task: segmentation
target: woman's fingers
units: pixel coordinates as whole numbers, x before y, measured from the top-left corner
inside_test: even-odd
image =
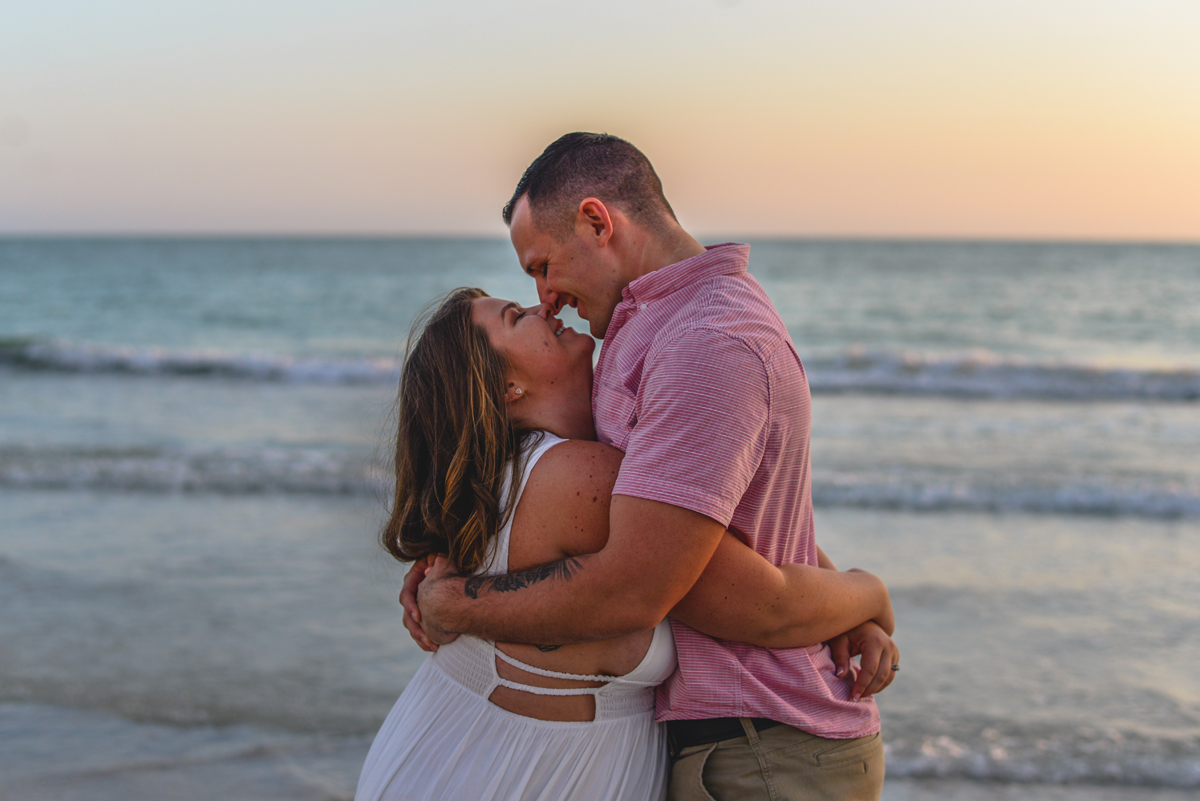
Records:
[[[831,654],[835,667],[835,675],[839,677],[845,677],[847,673],[852,667],[851,662],[850,646],[849,637],[845,634],[841,634],[830,641]]]
[[[879,666],[876,676],[868,688],[867,695],[873,695],[880,692],[888,686],[894,679],[896,671],[892,669],[892,665],[898,665],[899,655],[894,643],[889,643],[881,655]]]
[[[416,644],[424,651],[431,652],[437,649],[427,638],[421,626],[413,620],[411,614],[405,609],[403,616],[403,624]]]
[[[403,609],[403,624],[419,647],[426,651],[431,652],[436,650],[437,646],[430,641],[420,623],[420,612],[417,602],[417,590],[429,567],[429,561],[424,559],[414,562],[406,575],[399,598],[400,603]]]
[[[892,639],[880,632],[879,636],[865,638],[861,645],[861,666],[859,675],[852,690],[852,696],[855,700],[872,696],[888,686],[894,678],[895,671],[891,667],[899,664],[899,651]]]
[[[887,667],[885,680],[881,688],[875,692],[881,691],[890,685],[896,677],[900,661],[900,655],[898,646],[893,642],[891,646],[890,656],[883,660],[883,664]]]
[[[427,564],[426,560],[422,559],[414,562],[405,576],[399,600],[406,613],[411,616],[414,621],[419,623],[420,619],[419,608],[417,604],[417,588],[425,576]]]
[[[424,580],[417,589],[419,598],[424,596],[426,603],[426,611],[430,613],[424,617],[422,624],[427,641],[435,648],[440,644],[446,644],[457,638],[458,634],[444,629],[439,626],[436,615],[438,602],[435,598],[439,592],[445,593],[449,589],[443,586],[443,579],[456,577],[457,573],[455,566],[449,559],[443,556],[430,559],[432,563],[426,571]]]
[[[878,643],[872,639],[868,639],[863,644],[859,672],[851,691],[851,696],[854,701],[860,700],[864,695],[869,696],[868,689],[875,679],[880,663],[880,649]]]
[[[405,609],[403,613],[403,624],[416,644],[423,650],[430,652],[437,649],[428,639],[419,623],[414,620],[408,609]]]

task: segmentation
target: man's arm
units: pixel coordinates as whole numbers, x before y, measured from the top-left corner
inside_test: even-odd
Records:
[[[671,337],[645,358],[637,399],[637,422],[630,434],[610,505],[608,543],[597,553],[565,560],[560,566],[472,584],[470,595],[464,578],[448,578],[448,566],[438,563],[419,587],[418,599],[425,633],[436,642],[467,632],[498,640],[552,645],[602,639],[648,629],[662,620],[693,586],[717,548],[738,503],[752,481],[766,447],[771,406],[769,374],[760,352],[722,329],[699,327]],[[605,404],[606,392],[602,384],[595,403]],[[725,376],[739,377],[731,386]]]
[[[651,628],[665,617],[695,583],[725,535],[723,524],[696,512],[665,503],[615,494],[610,507],[610,531],[607,546],[595,554],[572,557],[549,565],[503,576],[467,579],[452,574],[450,565],[441,559],[420,583],[418,594],[423,632],[435,643],[445,642],[463,632],[501,641],[551,645],[600,640]]]

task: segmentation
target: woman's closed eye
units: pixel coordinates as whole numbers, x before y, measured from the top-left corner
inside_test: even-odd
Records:
[[[515,325],[528,311],[514,303],[510,303],[503,311],[503,317],[508,320],[510,325]]]

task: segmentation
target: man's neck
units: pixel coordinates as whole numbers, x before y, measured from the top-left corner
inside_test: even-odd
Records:
[[[705,249],[703,245],[675,223],[666,233],[661,234],[650,232],[643,228],[638,230],[630,242],[629,264],[631,265],[629,276],[631,282],[647,274],[703,253]]]

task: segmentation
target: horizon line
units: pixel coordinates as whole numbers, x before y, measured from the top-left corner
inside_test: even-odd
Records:
[[[506,241],[508,237],[502,233],[461,232],[303,231],[98,231],[76,230],[50,231],[0,231],[0,240],[156,240],[275,240],[294,239],[327,240],[475,240]],[[927,243],[1054,244],[1172,246],[1200,246],[1200,239],[1165,239],[1073,236],[924,234],[840,234],[800,233],[714,234],[703,231],[695,237],[713,243],[738,241],[751,242],[802,242]]]

